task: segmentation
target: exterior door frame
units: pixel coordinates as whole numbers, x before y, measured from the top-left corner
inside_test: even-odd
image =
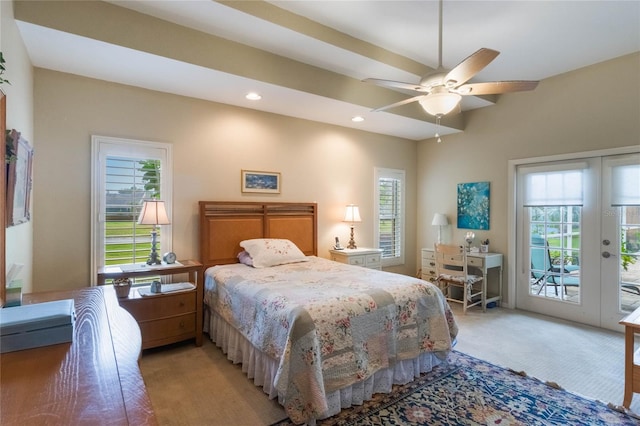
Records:
[[[516,183],[517,167],[521,165],[548,162],[567,160],[575,160],[584,159],[592,157],[602,157],[623,154],[638,153],[638,146],[630,146],[624,147],[601,150],[581,152],[511,160],[508,161],[508,191],[507,240],[507,287],[503,293],[502,306],[514,309],[516,305],[517,269],[521,265],[517,265],[517,228],[516,213],[517,209],[516,196]]]

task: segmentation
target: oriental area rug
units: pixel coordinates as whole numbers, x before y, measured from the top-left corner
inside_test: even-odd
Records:
[[[640,425],[640,420],[629,413],[625,413],[618,407],[610,407],[601,402],[592,400],[563,390],[555,383],[546,383],[521,373],[500,367],[453,350],[447,361],[409,384],[396,386],[390,394],[376,394],[372,400],[362,405],[343,410],[340,414],[317,422],[318,426],[425,425],[524,425],[528,426],[543,425]],[[294,425],[288,419],[272,426],[287,426]]]

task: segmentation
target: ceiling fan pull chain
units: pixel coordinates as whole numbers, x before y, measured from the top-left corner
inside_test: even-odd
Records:
[[[438,114],[436,117],[436,131],[435,136],[437,139],[437,143],[441,143],[442,141],[440,136],[439,133],[440,122],[442,115]]]

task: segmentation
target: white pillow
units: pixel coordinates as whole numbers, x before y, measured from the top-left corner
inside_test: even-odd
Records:
[[[303,262],[308,260],[302,251],[292,242],[286,239],[253,239],[242,241],[240,244],[249,254],[253,260],[253,266],[256,268],[262,268],[284,264],[298,262]]]

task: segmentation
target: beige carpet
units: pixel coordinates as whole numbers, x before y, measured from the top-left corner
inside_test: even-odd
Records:
[[[233,365],[205,335],[203,346],[198,348],[192,343],[188,342],[145,351],[140,363],[143,376],[157,419],[161,425],[200,425],[240,426],[267,425],[286,418],[283,408],[276,401],[272,400],[243,373],[239,365]]]
[[[621,404],[624,384],[624,338],[622,334],[524,312],[498,308],[488,310],[485,314],[473,307],[464,317],[458,305],[453,305],[460,327],[457,350],[498,365],[527,373],[542,380],[555,382],[567,390],[608,403]],[[160,425],[227,425],[250,426],[268,425],[286,417],[281,407],[267,396],[246,377],[239,366],[231,364],[216,346],[205,337],[205,344],[199,348],[188,342],[157,349],[145,351],[140,363],[143,376]],[[640,394],[634,398],[631,408],[640,414]]]

